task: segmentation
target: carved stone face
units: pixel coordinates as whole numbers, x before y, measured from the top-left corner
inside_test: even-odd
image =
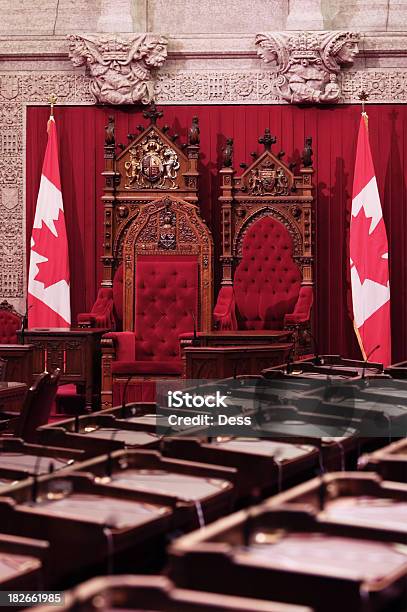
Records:
[[[353,41],[346,41],[338,51],[336,56],[338,63],[343,64],[350,64],[354,62],[354,58],[359,52],[358,43]]]
[[[265,42],[258,44],[258,56],[266,63],[273,63],[275,66],[277,63],[277,53],[275,49]]]
[[[166,44],[162,41],[158,41],[154,46],[150,52],[145,59],[145,63],[150,66],[157,68],[160,68],[164,63],[167,57],[167,49]]]

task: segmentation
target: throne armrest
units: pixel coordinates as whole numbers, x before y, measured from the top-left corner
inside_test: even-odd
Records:
[[[311,310],[313,303],[313,288],[310,286],[302,286],[300,289],[297,301],[294,308],[293,312],[285,315],[284,320],[284,326],[296,325],[303,324],[309,322],[311,314]]]
[[[237,330],[236,310],[236,306],[233,286],[226,286],[221,288],[218,297],[216,305],[213,312],[214,323],[217,328],[222,331],[229,330]]]
[[[129,331],[124,332],[110,332],[102,336],[102,353],[104,352],[115,359],[125,361],[135,361],[136,357],[135,352],[135,346],[136,336],[135,332]]]

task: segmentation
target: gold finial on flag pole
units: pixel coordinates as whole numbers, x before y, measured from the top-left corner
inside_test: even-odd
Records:
[[[50,111],[50,116],[53,117],[53,108],[57,101],[57,96],[53,93],[49,95],[48,101],[49,103],[51,108]]]
[[[368,95],[366,91],[362,89],[358,95],[358,97],[361,103],[362,107],[362,115],[365,121],[367,127],[368,116],[365,110],[365,103],[368,99]]]

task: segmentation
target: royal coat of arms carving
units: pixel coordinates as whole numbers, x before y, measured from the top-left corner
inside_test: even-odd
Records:
[[[352,65],[355,57],[358,53],[359,34],[345,31],[322,31],[320,32],[272,32],[257,34],[255,43],[259,57],[273,68],[275,72],[274,88],[280,99],[292,103],[337,103],[342,96],[340,80],[340,72],[342,67]]]
[[[74,66],[79,67],[85,65],[90,80],[89,89],[99,103],[108,104],[132,104],[140,102],[144,104],[150,103],[154,96],[154,89],[156,72],[165,62],[167,55],[167,40],[163,36],[151,33],[144,34],[127,34],[73,35],[69,36],[69,55]]]
[[[180,165],[176,151],[166,143],[162,141],[156,132],[152,131],[140,142],[129,149],[129,160],[125,162],[126,178],[125,189],[179,189],[176,181],[178,172]]]
[[[271,159],[265,159],[263,164],[250,171],[248,182],[248,190],[251,195],[271,195],[275,196],[280,195],[289,195],[289,180],[282,168],[277,166]]]

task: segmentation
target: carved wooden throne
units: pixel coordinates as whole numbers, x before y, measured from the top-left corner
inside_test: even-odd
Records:
[[[283,160],[284,153],[273,154],[272,146],[276,141],[267,128],[264,135],[259,141],[264,147],[264,152],[259,156],[252,154],[254,161],[248,166],[242,164],[244,171],[237,177],[232,166],[233,141],[229,138],[224,153],[224,164],[221,170],[222,246],[222,283],[214,313],[214,325],[221,330],[294,330],[295,353],[300,354],[309,351],[310,337],[304,332],[309,329],[313,296],[313,199],[311,138],[307,138],[298,175],[294,173],[294,166],[286,164]]]
[[[198,199],[198,186],[199,130],[197,118],[193,119],[186,146],[182,149],[169,136],[167,127],[157,128],[156,121],[162,114],[153,107],[143,115],[150,118],[150,125],[137,136],[130,135],[131,142],[119,155],[115,155],[114,129],[113,120],[108,121],[105,149],[105,192],[103,198],[105,211],[104,266],[103,287],[112,287],[118,271],[122,270],[123,282],[122,307],[123,331],[107,333],[102,341],[102,405],[106,407],[118,402],[127,380],[140,391],[140,384],[152,381],[182,374],[179,335],[197,330],[207,331],[211,328],[212,308],[212,256],[213,246],[211,233],[199,214]],[[145,395],[138,393],[136,399],[146,399]]]

